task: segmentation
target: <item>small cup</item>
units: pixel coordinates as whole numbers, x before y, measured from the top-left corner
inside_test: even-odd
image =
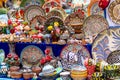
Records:
[[[63,80],[70,80],[70,72],[66,72],[68,71],[64,72],[61,72],[60,75],[62,79]]]

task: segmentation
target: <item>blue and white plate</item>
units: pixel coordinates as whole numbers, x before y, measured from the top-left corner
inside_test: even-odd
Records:
[[[105,60],[106,61],[109,54],[114,51],[116,50],[120,50],[120,28],[112,28],[110,29],[102,31],[104,32],[99,33],[99,34],[95,40],[94,41],[92,48],[92,53],[93,57],[97,62],[103,60]]]

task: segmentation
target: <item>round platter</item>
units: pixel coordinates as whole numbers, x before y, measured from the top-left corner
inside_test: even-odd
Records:
[[[5,58],[5,53],[3,49],[0,49],[0,62],[1,64],[4,60]]]
[[[84,61],[86,58],[90,58],[90,55],[88,50],[83,46],[79,44],[71,44],[66,46],[65,46],[61,52],[60,56],[61,58],[61,62],[63,66],[64,69],[69,70],[73,70],[71,69],[75,67],[73,66],[81,65],[79,66],[84,66]]]
[[[32,27],[33,29],[36,25],[41,26],[39,25],[44,25],[44,23],[46,20],[46,18],[40,15],[35,17],[30,21],[31,28]]]
[[[117,24],[120,24],[120,0],[116,0],[112,2],[109,7],[108,10],[109,15],[113,22]]]
[[[39,15],[44,16],[45,16],[45,13],[43,9],[39,6],[35,5],[32,5],[28,7],[25,9],[24,15],[24,19],[27,21],[31,21],[34,17]]]
[[[97,62],[103,60],[105,60],[106,62],[107,58],[111,52],[116,50],[120,50],[120,34],[119,36],[120,32],[120,28],[110,28],[112,29],[105,30],[99,34],[98,35],[96,39],[94,41],[92,48],[92,53],[93,57]]]
[[[40,60],[44,55],[42,51],[40,51],[42,50],[37,47],[32,45],[26,47],[22,50],[21,55],[21,57],[20,55],[22,65],[26,67],[39,66],[39,62]]]
[[[88,6],[87,12],[88,10],[87,14],[88,12],[88,16],[98,14],[96,15],[100,15],[104,16],[104,10],[103,10],[98,6],[99,2],[99,0],[92,0],[90,4]]]
[[[66,17],[66,19],[64,21],[65,25],[72,27],[74,30],[75,28],[75,33],[81,33],[82,31],[81,32],[82,27],[85,17],[84,13],[83,15],[82,12],[75,12]]]
[[[84,22],[83,27],[84,28],[82,28],[84,32],[86,37],[93,36],[95,36],[102,31],[109,28],[108,22],[107,21],[103,16],[99,15],[92,15],[87,18],[86,19]]]

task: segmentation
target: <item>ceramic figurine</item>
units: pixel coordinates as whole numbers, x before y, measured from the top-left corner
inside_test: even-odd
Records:
[[[8,70],[8,65],[7,67],[6,63],[1,63],[0,69],[2,73],[2,74],[6,74]]]
[[[38,78],[36,73],[32,74],[34,75],[32,79],[33,80],[37,80],[37,78]]]
[[[8,71],[7,77],[11,77],[10,73],[12,72]]]

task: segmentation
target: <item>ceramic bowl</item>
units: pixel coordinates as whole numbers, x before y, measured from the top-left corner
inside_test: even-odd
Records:
[[[43,70],[39,67],[32,67],[32,72],[36,73],[37,75]]]
[[[17,78],[17,79],[22,77],[22,73],[20,72],[11,72],[10,74],[11,78]]]

